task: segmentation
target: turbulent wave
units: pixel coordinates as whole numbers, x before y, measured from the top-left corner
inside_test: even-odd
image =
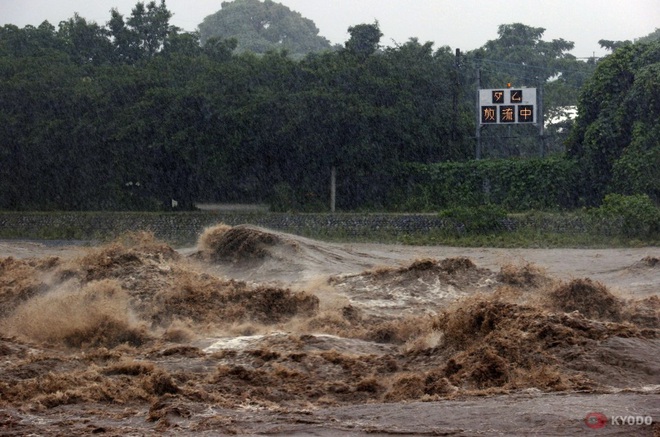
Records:
[[[498,272],[479,267],[470,258],[420,259],[403,264],[361,269],[369,264],[351,249],[251,227],[220,225],[204,232],[196,249],[185,256],[147,233],[133,234],[69,258],[0,259],[0,392],[0,408],[52,409],[56,407],[98,404],[148,406],[148,420],[170,426],[174,416],[185,419],[208,404],[234,408],[243,404],[304,408],[314,406],[448,399],[478,394],[511,393],[532,389],[548,392],[642,390],[659,385],[660,301],[657,295],[638,300],[619,297],[604,284],[585,277],[564,281],[548,276],[542,267],[531,264],[505,265]],[[653,261],[642,260],[631,268],[655,269]],[[261,280],[245,280],[254,269]],[[267,281],[269,272],[274,273],[277,281]]]

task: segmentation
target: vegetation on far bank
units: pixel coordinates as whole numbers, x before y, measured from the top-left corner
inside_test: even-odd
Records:
[[[46,21],[37,27],[6,25],[0,28],[0,189],[0,211],[192,211],[196,202],[266,203],[277,212],[329,212],[330,174],[336,174],[336,208],[342,211],[431,212],[495,206],[510,214],[536,210],[555,212],[616,209],[624,238],[652,238],[660,190],[660,42],[657,32],[635,42],[600,42],[613,53],[601,59],[578,60],[569,53],[574,44],[563,39],[543,40],[544,29],[517,23],[500,25],[497,37],[478,49],[462,53],[413,38],[395,47],[383,47],[378,23],[350,26],[350,37],[343,47],[329,47],[309,20],[273,2],[236,0],[205,20],[200,33],[184,31],[168,24],[172,14],[163,2],[138,3],[127,18],[113,9],[108,24],[100,25],[77,15],[55,27]],[[481,129],[482,160],[475,160],[476,105],[473,98],[478,76],[482,87],[536,87],[543,90],[545,117],[577,105],[579,118],[550,125],[539,139],[536,125],[488,126]],[[270,25],[250,32],[226,28],[229,21],[237,23],[259,16]],[[295,45],[277,46],[287,25],[295,26]],[[608,230],[597,224],[590,233],[607,235]],[[629,217],[630,205],[643,216]],[[295,47],[295,57],[285,50]]]
[[[474,247],[526,247],[530,248],[577,247],[642,247],[660,246],[659,211],[647,197],[626,198],[614,196],[603,207],[570,212],[554,212],[529,211],[512,214],[497,206],[459,207],[426,214],[345,213],[275,213],[269,212],[249,213],[233,212],[229,213],[191,212],[169,213],[139,212],[0,212],[0,239],[109,241],[126,232],[149,231],[159,238],[177,246],[192,246],[206,227],[219,223],[256,225],[326,241],[353,243],[378,243],[420,245],[440,245]]]

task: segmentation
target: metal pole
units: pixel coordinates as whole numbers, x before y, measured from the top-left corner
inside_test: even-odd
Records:
[[[453,95],[453,104],[452,137],[452,141],[457,141],[458,137],[458,105],[460,89],[460,77],[459,73],[460,59],[460,50],[458,47],[455,52],[454,75],[455,73],[455,85]]]
[[[477,110],[476,125],[476,130],[475,134],[476,140],[476,160],[481,160],[481,137],[480,133],[481,129],[481,116],[480,109],[479,92],[481,85],[481,72],[480,67],[477,67],[476,84],[476,106]]]
[[[539,78],[539,83],[537,96],[537,100],[538,111],[537,115],[540,145],[540,157],[543,158],[545,154],[545,148],[544,125],[544,119],[543,96],[543,83]]]

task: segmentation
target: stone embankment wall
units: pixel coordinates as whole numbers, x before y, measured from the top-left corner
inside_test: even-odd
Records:
[[[78,212],[70,213],[64,212],[48,213],[10,212],[0,213],[0,238],[105,240],[133,231],[151,231],[157,238],[173,243],[188,244],[196,241],[198,236],[207,227],[220,223],[231,225],[250,224],[281,231],[302,235],[352,237],[386,235],[416,235],[445,229],[460,232],[462,225],[433,214],[363,214],[359,213],[335,214],[320,213],[315,214],[214,212],[199,212],[171,213],[95,212],[84,213]],[[546,231],[567,232],[586,232],[586,224],[578,217],[511,217],[502,221],[500,228],[504,230],[514,230],[520,227],[535,227]]]

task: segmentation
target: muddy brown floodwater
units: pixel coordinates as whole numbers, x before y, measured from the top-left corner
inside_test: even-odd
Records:
[[[145,233],[128,234],[111,243],[92,247],[24,241],[0,241],[0,435],[318,435],[660,435],[660,249],[514,249],[427,247],[371,244],[331,244],[251,226],[218,225],[203,232],[196,247],[175,249]]]

